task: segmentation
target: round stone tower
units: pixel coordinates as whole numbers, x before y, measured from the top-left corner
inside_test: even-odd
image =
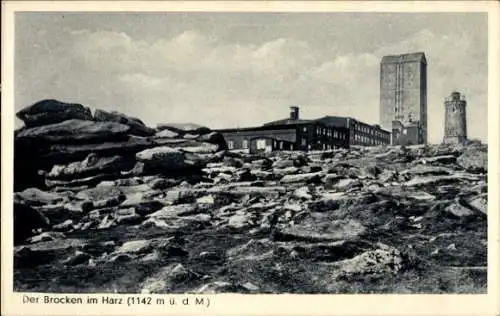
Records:
[[[450,96],[445,99],[445,126],[443,143],[460,143],[464,142],[467,138],[466,110],[466,105],[465,96],[457,92],[452,92]]]

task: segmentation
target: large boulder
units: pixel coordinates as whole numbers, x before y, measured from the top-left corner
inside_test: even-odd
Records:
[[[153,142],[147,138],[130,135],[127,140],[112,142],[106,142],[94,144],[82,144],[78,145],[56,144],[50,146],[49,152],[41,156],[55,163],[65,163],[78,160],[83,159],[93,152],[101,156],[112,156],[119,155],[123,156],[128,155],[134,155],[138,152],[155,146]]]
[[[100,157],[93,153],[86,157],[86,159],[80,162],[74,162],[67,165],[54,165],[52,170],[45,176],[50,179],[64,179],[71,180],[77,178],[83,178],[103,174],[115,174],[119,175],[121,171],[129,169],[134,165],[135,161],[130,161],[128,162],[120,156],[106,157]]]
[[[184,155],[182,151],[176,148],[163,146],[149,149],[142,151],[136,154],[136,157],[138,161],[150,166],[155,167],[173,169],[183,169],[186,165],[184,161]]]
[[[479,148],[472,147],[466,149],[457,159],[457,164],[464,169],[468,171],[475,172],[484,172],[488,170],[488,162],[487,151],[480,150]]]
[[[43,191],[39,189],[35,188],[29,188],[19,192],[15,193],[15,198],[23,202],[21,203],[33,206],[37,206],[51,204],[58,204],[68,199],[64,196],[56,193]]]
[[[17,134],[17,138],[23,139],[32,139],[43,142],[52,143],[57,143],[61,142],[66,143],[97,142],[111,140],[116,140],[125,138],[130,129],[130,127],[126,125],[112,122],[99,122],[76,119],[66,120],[67,121],[47,125],[30,128],[21,131]]]
[[[129,133],[134,135],[143,136],[151,136],[155,134],[155,130],[146,126],[142,121],[136,118],[125,115],[116,111],[107,112],[103,110],[97,109],[94,114],[94,118],[96,121],[109,122],[113,122],[122,124],[126,125],[130,127]]]
[[[31,127],[53,124],[73,119],[86,120],[92,120],[92,115],[90,109],[80,104],[74,104],[66,103],[51,99],[47,100],[43,100],[23,109],[16,114],[17,117],[24,122],[26,126]]]
[[[210,132],[210,133],[202,135],[196,140],[216,145],[217,145],[219,151],[222,150],[226,150],[228,149],[227,144],[222,134],[217,132]]]

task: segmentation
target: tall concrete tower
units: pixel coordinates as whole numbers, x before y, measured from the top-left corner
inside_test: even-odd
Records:
[[[427,143],[427,61],[423,52],[418,52],[399,55],[384,56],[381,61],[380,80],[380,124],[383,128],[392,132],[392,143],[396,145],[402,145],[423,144]]]
[[[466,105],[465,96],[457,92],[452,92],[451,95],[446,98],[444,103],[445,105],[445,125],[444,136],[443,143],[463,143],[467,138],[466,111]]]

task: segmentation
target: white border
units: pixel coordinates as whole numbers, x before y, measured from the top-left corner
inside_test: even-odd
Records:
[[[2,122],[2,215],[2,315],[37,314],[57,315],[78,314],[85,315],[98,314],[117,315],[140,314],[173,314],[198,315],[202,313],[209,315],[233,315],[237,314],[256,315],[374,315],[500,315],[499,268],[499,230],[498,193],[500,173],[498,168],[499,156],[499,69],[499,4],[494,1],[478,1],[376,2],[372,1],[334,2],[235,2],[231,1],[209,2],[168,2],[146,1],[142,2],[96,1],[46,2],[42,1],[20,2],[2,2]],[[13,83],[13,63],[14,15],[15,11],[117,11],[187,11],[238,12],[242,11],[263,12],[273,11],[290,12],[322,12],[326,11],[361,12],[488,12],[489,29],[488,121],[489,164],[488,215],[488,295],[253,295],[249,296],[220,294],[209,296],[212,306],[207,309],[192,306],[179,308],[160,306],[135,307],[103,305],[32,305],[22,304],[22,294],[12,293],[12,194],[13,164],[12,155],[14,122]],[[186,295],[174,295],[179,299]],[[126,297],[117,295],[109,295],[116,297]]]

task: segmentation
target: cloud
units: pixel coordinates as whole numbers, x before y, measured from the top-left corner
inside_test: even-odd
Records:
[[[226,41],[198,30],[187,30],[170,37],[157,37],[146,40],[134,38],[123,32],[105,31],[70,30],[64,49],[56,49],[40,58],[51,62],[43,69],[54,78],[53,83],[44,83],[36,90],[23,89],[34,102],[47,95],[63,99],[69,99],[98,108],[113,109],[138,117],[150,125],[165,122],[194,122],[216,128],[259,125],[267,121],[282,118],[288,114],[288,105],[300,105],[302,117],[312,118],[327,115],[350,115],[371,123],[378,123],[379,101],[379,63],[382,55],[425,50],[429,62],[428,79],[429,128],[432,142],[439,142],[442,136],[444,108],[442,101],[449,91],[456,88],[466,93],[473,91],[469,98],[472,108],[478,103],[480,110],[469,116],[471,135],[485,139],[486,131],[480,123],[486,121],[485,103],[487,69],[484,56],[478,53],[473,37],[469,33],[437,34],[429,30],[422,30],[401,41],[386,45],[374,51],[337,54],[334,49],[289,37],[276,37],[259,44],[248,42]]]

